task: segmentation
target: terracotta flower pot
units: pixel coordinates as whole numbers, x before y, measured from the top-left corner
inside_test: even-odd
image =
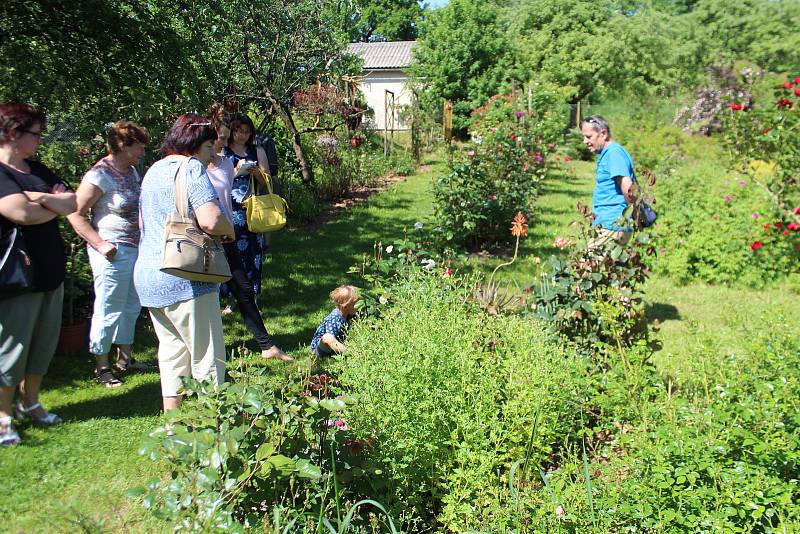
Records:
[[[88,349],[88,321],[84,320],[74,325],[62,325],[59,338],[58,347],[58,351],[62,353],[75,353]]]

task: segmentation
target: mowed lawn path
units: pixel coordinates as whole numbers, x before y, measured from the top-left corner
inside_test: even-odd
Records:
[[[20,446],[0,449],[0,478],[3,488],[0,500],[0,532],[168,532],[170,527],[149,516],[146,510],[122,496],[125,491],[154,477],[168,476],[169,468],[137,455],[142,436],[163,423],[160,414],[160,391],[157,373],[129,376],[122,387],[112,390],[99,387],[89,378],[93,363],[88,354],[68,356],[57,354],[43,385],[42,404],[65,419],[65,425],[46,429],[25,424],[19,426],[24,442]],[[340,283],[357,282],[347,275],[348,268],[373,252],[373,242],[398,238],[418,220],[428,218],[432,211],[431,178],[444,167],[441,161],[432,159],[421,171],[320,227],[287,228],[273,235],[273,259],[264,265],[264,284],[260,299],[267,326],[280,346],[299,358],[296,364],[269,363],[277,381],[309,358],[307,346],[318,323],[331,309],[327,294]],[[225,318],[227,349],[236,351],[244,344],[255,350],[237,312]],[[148,318],[141,316],[135,354],[140,360],[155,360],[156,341]],[[41,331],[35,335],[52,336],[58,333]]]

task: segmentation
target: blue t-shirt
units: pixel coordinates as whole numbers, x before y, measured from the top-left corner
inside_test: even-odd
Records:
[[[339,342],[343,342],[345,337],[345,330],[351,320],[343,316],[337,307],[328,314],[328,315],[318,327],[315,332],[314,336],[311,343],[311,347],[312,351],[317,351],[323,354],[331,354],[330,350],[322,348],[320,345],[322,337],[326,334],[332,334]]]
[[[219,284],[192,281],[165,273],[160,270],[162,258],[164,233],[168,215],[176,211],[173,183],[179,163],[176,159],[166,158],[155,162],[147,172],[142,180],[139,208],[141,224],[141,233],[138,258],[134,270],[134,284],[143,307],[161,308],[219,291]],[[199,207],[208,202],[218,202],[218,197],[202,163],[196,159],[191,159],[187,166],[187,184],[190,215]]]
[[[596,168],[596,182],[593,194],[593,211],[595,218],[593,225],[613,230],[621,230],[619,226],[614,224],[621,216],[627,206],[627,202],[616,177],[629,177],[635,182],[634,168],[632,158],[624,148],[616,142],[612,142],[602,150],[598,158]]]

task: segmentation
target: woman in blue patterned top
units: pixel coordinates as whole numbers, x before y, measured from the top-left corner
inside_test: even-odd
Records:
[[[191,376],[198,380],[210,379],[217,385],[222,383],[225,373],[225,350],[221,316],[218,301],[219,284],[192,281],[161,272],[164,233],[168,215],[176,210],[173,184],[179,167],[187,157],[191,157],[186,166],[186,177],[190,215],[194,216],[200,229],[209,234],[233,240],[233,227],[220,208],[217,195],[204,167],[213,156],[216,133],[208,119],[195,114],[187,114],[179,117],[167,134],[161,148],[164,158],[155,163],[147,172],[141,185],[140,208],[141,233],[138,258],[134,269],[134,284],[142,305],[148,308],[159,341],[158,354],[164,411],[177,408],[182,400],[179,391],[182,376]]]
[[[224,154],[233,164],[237,171],[242,163],[253,163],[257,164],[248,173],[236,175],[233,180],[232,189],[232,215],[237,247],[240,252],[245,269],[257,296],[260,292],[262,276],[262,266],[263,252],[261,239],[259,234],[251,232],[247,226],[246,215],[242,202],[250,192],[251,176],[255,178],[257,184],[266,185],[263,177],[268,175],[268,163],[266,154],[263,149],[254,144],[255,128],[250,118],[242,113],[233,117],[231,121],[231,133],[228,145],[224,150]],[[223,296],[228,296],[227,292],[223,289]]]

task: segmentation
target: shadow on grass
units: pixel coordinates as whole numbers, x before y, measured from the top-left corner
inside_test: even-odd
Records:
[[[70,403],[69,401],[59,407],[58,414],[66,421],[84,421],[97,418],[119,419],[133,417],[147,417],[157,415],[161,412],[161,393],[159,380],[155,380],[134,385],[125,384],[119,388],[119,394],[114,389],[114,394],[93,397],[93,398]],[[103,387],[92,384],[87,387]]]
[[[682,318],[677,307],[671,304],[661,303],[647,303],[645,309],[646,321],[651,322],[655,320],[663,321],[672,320],[682,320]]]

